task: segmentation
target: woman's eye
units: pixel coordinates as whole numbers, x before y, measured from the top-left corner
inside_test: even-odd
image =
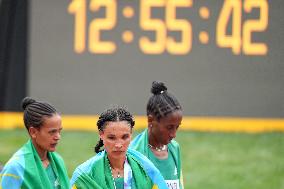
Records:
[[[121,138],[123,139],[124,139],[124,140],[129,138],[129,135],[125,135]]]
[[[167,127],[169,131],[170,130],[176,129],[176,131],[179,127],[179,124],[178,126],[169,126]]]
[[[49,134],[55,134],[56,132],[56,130],[51,130],[53,131],[49,131]]]
[[[168,130],[170,130],[174,128],[172,126],[168,126]]]

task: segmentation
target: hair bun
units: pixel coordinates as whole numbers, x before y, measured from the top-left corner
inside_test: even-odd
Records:
[[[163,82],[153,81],[151,91],[154,95],[157,95],[162,93],[168,90],[167,89],[167,88]]]
[[[30,97],[25,97],[22,101],[21,105],[23,109],[24,110],[25,110],[27,106],[37,101],[35,100]]]

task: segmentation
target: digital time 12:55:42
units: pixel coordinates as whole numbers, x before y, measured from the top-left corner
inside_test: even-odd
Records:
[[[139,0],[139,26],[142,31],[152,32],[156,36],[152,39],[146,35],[139,36],[139,49],[146,54],[161,54],[166,52],[173,55],[185,55],[191,52],[192,48],[193,34],[193,26],[189,18],[178,18],[177,13],[180,8],[189,10],[195,8],[193,0]],[[237,55],[241,54],[258,56],[268,54],[268,45],[261,41],[252,41],[252,36],[257,33],[265,32],[268,26],[269,8],[267,0],[224,0],[215,25],[215,36],[216,46],[222,48],[230,48],[233,54]],[[69,4],[67,9],[70,14],[74,16],[74,51],[77,53],[83,53],[87,48],[89,52],[95,54],[111,54],[117,51],[118,45],[113,41],[100,38],[102,33],[113,30],[117,25],[117,15],[118,11],[122,11],[122,15],[127,19],[131,19],[135,13],[134,8],[130,5],[122,8],[122,10],[118,10],[118,2],[124,0],[72,0]],[[199,6],[198,10],[200,18],[207,20],[210,16],[210,8],[205,6]],[[131,30],[127,30],[122,33],[121,38],[123,42],[128,43],[133,42],[134,34]],[[94,18],[87,24],[87,14],[98,11],[103,8],[106,11],[103,17]],[[205,44],[209,43],[209,34],[205,31],[200,31],[198,36],[200,43]],[[257,18],[242,20],[243,14],[250,14],[254,8],[259,11]],[[165,15],[163,19],[153,17],[153,12],[157,9],[163,9]],[[179,39],[175,39],[167,34],[170,32],[178,32],[180,36]]]

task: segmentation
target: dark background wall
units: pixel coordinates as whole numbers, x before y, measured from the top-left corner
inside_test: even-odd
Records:
[[[267,117],[284,118],[284,66],[283,43],[284,27],[283,22],[284,16],[282,10],[283,0],[265,1],[258,1],[267,3],[269,12],[263,16],[268,19],[267,26],[259,31],[252,31],[252,43],[263,43],[269,48],[265,55],[248,55],[241,49],[244,45],[243,39],[245,23],[250,20],[260,21],[263,8],[257,7],[246,13],[244,7],[246,1],[235,1],[239,3],[232,10],[241,9],[241,14],[236,16],[241,18],[241,24],[237,29],[240,33],[241,48],[239,54],[234,54],[231,48],[222,48],[217,43],[217,24],[224,6],[224,1],[213,1],[197,0],[193,1],[192,6],[187,8],[178,8],[175,18],[184,20],[192,25],[192,39],[187,42],[192,45],[191,50],[183,55],[171,54],[166,50],[156,55],[144,53],[139,45],[139,41],[144,35],[154,42],[155,32],[146,30],[140,27],[139,21],[143,13],[141,1],[115,1],[117,6],[117,13],[112,20],[116,22],[113,28],[100,31],[100,41],[111,41],[116,44],[116,49],[113,53],[107,54],[94,53],[89,50],[89,44],[94,43],[90,39],[90,34],[99,37],[95,33],[90,32],[91,23],[97,22],[100,18],[105,20],[106,7],[95,11],[90,10],[90,1],[86,1],[86,25],[80,28],[85,30],[85,49],[80,53],[74,52],[75,14],[81,8],[73,7],[73,14],[70,7],[73,1],[66,0],[56,1],[31,0],[29,7],[29,43],[28,48],[29,54],[27,76],[27,94],[36,98],[48,100],[65,114],[97,114],[107,107],[112,104],[126,104],[134,114],[144,115],[146,102],[150,95],[150,88],[153,80],[164,81],[168,87],[169,91],[175,94],[182,103],[185,115],[192,116],[260,117]],[[152,18],[159,19],[166,28],[166,7],[152,8]],[[134,40],[130,43],[123,42],[122,35],[127,30],[133,32]],[[171,37],[178,41],[182,40],[181,33],[177,31],[171,31],[167,29],[167,38]],[[228,24],[223,23],[222,27],[226,29],[228,36],[232,31],[232,15],[223,18],[228,19]],[[123,14],[123,9],[128,6],[134,9],[134,17],[126,18]],[[201,31],[207,32],[209,37],[208,44],[203,44],[199,38]],[[209,18],[205,19],[200,16],[201,7],[207,7],[210,13]],[[18,105],[20,102],[19,98],[14,98],[10,101]],[[16,81],[22,81],[21,77],[15,76]],[[10,81],[6,76],[1,83]],[[6,95],[2,101],[6,101],[10,95]],[[23,61],[17,60],[18,64]]]
[[[183,105],[185,114],[197,116],[225,116],[248,117],[283,117],[284,113],[284,65],[283,44],[284,27],[283,23],[282,0],[269,1],[269,13],[265,16],[269,19],[267,28],[259,32],[253,32],[251,40],[255,43],[265,43],[268,47],[267,55],[258,55],[252,56],[241,53],[237,55],[233,54],[231,48],[220,48],[216,43],[216,33],[217,23],[224,1],[207,1],[203,0],[193,1],[192,7],[186,8],[179,8],[176,15],[180,19],[184,19],[192,24],[192,50],[184,55],[172,55],[166,51],[160,54],[152,55],[143,53],[139,45],[139,39],[144,35],[155,41],[154,32],[142,30],[139,24],[139,14],[141,10],[141,1],[117,1],[117,14],[115,26],[111,29],[101,31],[101,40],[114,42],[117,46],[116,51],[110,54],[98,54],[90,52],[88,48],[90,23],[99,18],[105,18],[105,8],[92,12],[89,7],[90,1],[87,1],[86,10],[87,19],[85,28],[86,40],[86,49],[80,54],[73,51],[75,19],[75,14],[68,12],[68,8],[72,2],[67,0],[57,1],[41,1],[33,0],[31,4],[30,18],[31,23],[30,34],[29,90],[30,95],[48,99],[57,105],[64,113],[73,114],[96,114],[100,112],[111,104],[126,104],[134,114],[144,115],[146,102],[150,94],[151,81],[160,80],[166,83],[170,91],[176,95]],[[260,16],[260,9],[256,8],[249,13],[242,12],[242,24],[240,30],[244,29],[244,23],[251,19],[259,20]],[[165,21],[165,7],[153,8],[152,17]],[[121,36],[126,29],[134,32],[134,39],[132,43],[124,43]],[[199,11],[202,6],[208,7],[211,15],[206,21],[199,16]],[[207,31],[210,37],[208,44],[204,45],[199,40],[200,31]],[[134,14],[133,18],[124,18],[123,9],[127,6],[133,7]],[[181,39],[180,32],[168,32],[168,36],[175,37],[177,41]],[[227,33],[230,33],[231,23],[227,27]],[[243,10],[243,5],[238,6]]]
[[[20,111],[20,105],[19,103],[26,94],[26,89],[27,53],[27,42],[28,4],[27,0],[1,0],[0,3],[0,110],[9,111]]]

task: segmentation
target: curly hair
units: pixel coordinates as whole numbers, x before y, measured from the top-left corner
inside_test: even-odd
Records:
[[[103,131],[107,122],[114,122],[125,121],[128,123],[129,123],[131,129],[134,127],[135,123],[133,116],[124,107],[115,107],[106,110],[100,115],[98,120],[97,122],[97,126],[99,131]],[[101,152],[100,148],[104,145],[102,140],[100,139],[96,145],[95,148],[95,152],[97,153]]]

